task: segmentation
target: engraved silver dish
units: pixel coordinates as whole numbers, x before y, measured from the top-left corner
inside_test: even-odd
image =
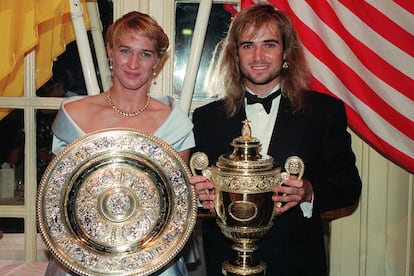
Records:
[[[190,171],[186,164],[172,147],[159,138],[130,129],[108,129],[89,134],[72,142],[53,159],[42,178],[38,191],[36,207],[38,225],[42,238],[53,255],[67,268],[80,275],[149,275],[161,269],[176,257],[183,248],[191,235],[197,216],[197,198],[194,188],[189,182]]]

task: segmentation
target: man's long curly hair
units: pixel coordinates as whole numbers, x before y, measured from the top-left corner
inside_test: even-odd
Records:
[[[308,88],[308,84],[311,79],[311,75],[305,59],[303,47],[299,39],[290,19],[283,11],[277,10],[270,4],[256,4],[240,11],[235,17],[230,26],[227,36],[217,50],[219,55],[209,78],[209,82],[208,93],[212,95],[224,98],[227,116],[232,117],[243,105],[245,93],[245,81],[243,76],[240,71],[238,53],[239,39],[248,29],[252,38],[256,35],[257,31],[263,27],[268,28],[277,28],[280,32],[282,37],[284,61],[288,63],[288,68],[282,68],[280,75],[282,94],[289,99],[292,104],[294,112],[299,112],[305,108],[305,97],[304,93]]]

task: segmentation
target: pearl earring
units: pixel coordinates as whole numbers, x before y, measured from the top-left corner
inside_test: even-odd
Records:
[[[110,59],[108,60],[109,64],[109,68],[111,76],[113,75],[113,63],[112,59]]]
[[[156,75],[155,68],[153,68],[153,85],[156,85],[157,84],[156,79]]]

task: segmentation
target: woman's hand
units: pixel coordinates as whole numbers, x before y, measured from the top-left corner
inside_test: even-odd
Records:
[[[200,202],[201,202],[204,209],[214,209],[214,197],[215,199],[214,190],[214,185],[209,179],[202,175],[196,175],[190,177],[190,183],[194,186]]]

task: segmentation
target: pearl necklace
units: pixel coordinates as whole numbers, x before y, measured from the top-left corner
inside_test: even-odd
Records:
[[[112,100],[110,94],[109,90],[106,94],[107,99],[109,106],[111,106],[114,111],[115,109],[115,111],[123,116],[128,117],[133,117],[138,115],[145,111],[149,105],[150,101],[150,96],[148,92],[147,95],[147,100],[144,106],[141,108],[133,112],[127,112],[123,111],[116,106],[115,105]]]

